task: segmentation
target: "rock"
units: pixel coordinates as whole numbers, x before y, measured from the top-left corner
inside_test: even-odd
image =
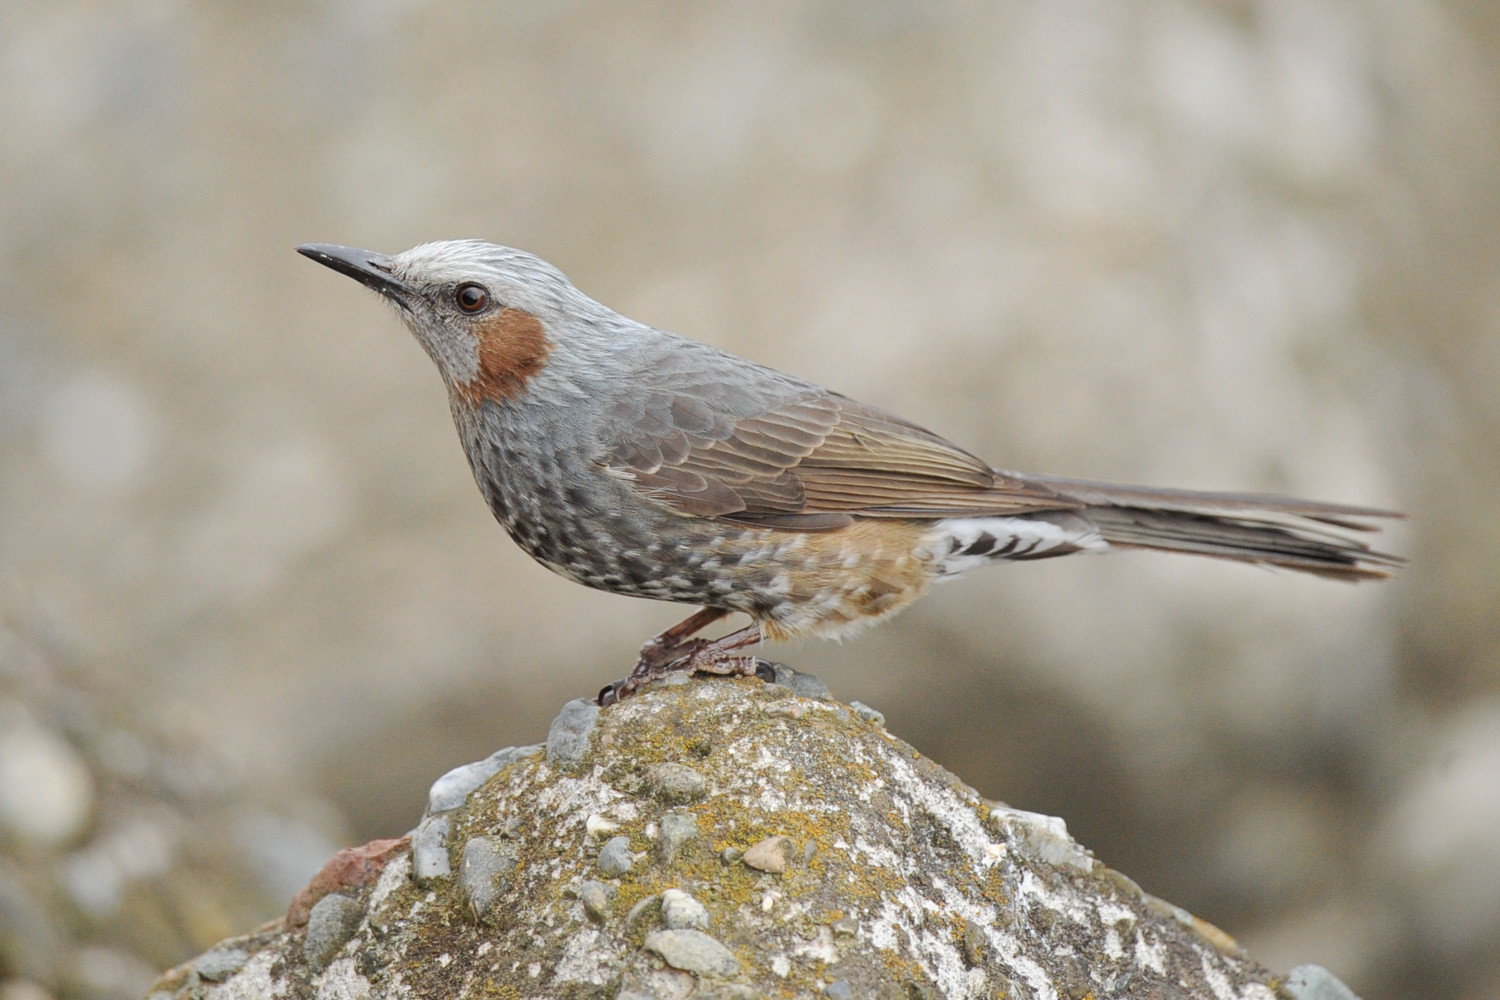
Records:
[[[700,773],[689,766],[677,763],[664,763],[650,766],[646,773],[646,784],[656,798],[665,805],[683,805],[703,798],[707,790],[707,783]]]
[[[669,888],[662,892],[662,919],[668,929],[692,929],[708,931],[709,916],[705,907],[691,895],[679,889]]]
[[[451,821],[448,813],[425,818],[411,836],[412,875],[420,882],[447,878],[452,874],[447,842]]]
[[[629,838],[625,836],[616,836],[605,843],[601,849],[596,864],[600,873],[611,879],[629,872],[633,865],[634,859],[629,847]]]
[[[664,864],[669,864],[681,853],[699,840],[699,832],[696,818],[686,813],[668,813],[662,817],[656,847],[657,855]]]
[[[965,961],[971,967],[979,967],[984,966],[988,948],[988,941],[981,928],[972,923],[965,922],[962,940]]]
[[[741,680],[701,680],[678,686],[655,685],[599,714],[588,767],[565,773],[541,755],[515,761],[454,810],[423,822],[409,849],[397,847],[373,883],[342,887],[316,903],[306,936],[283,925],[232,943],[251,957],[222,984],[221,997],[402,995],[409,1000],[478,1000],[498,996],[654,997],[839,996],[841,981],[855,998],[1038,996],[1271,996],[1279,978],[1090,859],[1060,824],[990,802],[883,730],[775,687]],[[703,799],[663,815],[656,787],[641,779],[653,765],[690,758],[703,783]],[[714,850],[665,866],[633,857],[630,847],[652,836],[660,842],[692,835]],[[452,835],[463,836],[464,856],[489,879],[456,877],[449,887],[430,876]],[[188,967],[161,980],[155,1000],[199,1000],[202,982]],[[492,919],[481,926],[468,915],[499,870],[504,896],[490,902]],[[793,700],[809,710],[795,727],[764,710]],[[719,863],[718,852],[757,839],[741,859],[762,868]],[[745,831],[784,831],[763,840]]]
[[[742,984],[727,982],[701,983],[695,990],[691,1000],[765,1000],[765,995],[753,988]]]
[[[503,893],[505,876],[518,864],[517,850],[513,845],[487,837],[476,837],[466,843],[463,850],[458,879],[461,889],[473,915],[478,919],[485,920]]]
[[[429,790],[427,813],[433,814],[452,810],[463,804],[469,795],[506,766],[516,760],[535,754],[542,749],[538,746],[508,747],[497,751],[483,760],[454,768],[435,781]]]
[[[787,869],[790,856],[796,847],[789,836],[772,836],[761,841],[745,851],[741,859],[744,864],[757,870],[774,874],[783,874]]]
[[[885,716],[879,711],[856,700],[849,703],[849,707],[860,718],[881,727],[885,726]]]
[[[37,721],[21,703],[6,699],[0,700],[0,832],[8,831],[18,839],[48,846],[66,844],[83,832],[93,810],[95,791],[91,773],[81,757],[65,739]]]
[[[738,974],[741,967],[739,961],[729,949],[706,933],[696,930],[668,930],[648,933],[643,947],[657,954],[670,966],[696,975],[728,978]]]
[[[1359,1000],[1357,995],[1325,968],[1314,964],[1306,964],[1294,968],[1289,972],[1283,987],[1284,991],[1296,1000]]]
[[[285,918],[287,925],[294,928],[306,925],[313,905],[324,896],[340,890],[368,885],[373,883],[389,860],[399,852],[403,853],[409,845],[408,838],[376,840],[364,845],[339,850],[323,867],[292,899]],[[446,864],[446,847],[442,854]]]
[[[853,1000],[855,994],[849,983],[843,980],[834,980],[825,987],[823,992],[831,1000]]]
[[[614,886],[594,880],[584,882],[579,888],[578,895],[590,917],[602,923],[608,915],[618,891]]]
[[[310,967],[315,971],[323,969],[353,936],[365,913],[364,906],[357,900],[341,894],[327,895],[313,906],[309,917],[303,947],[303,953]]]
[[[1011,839],[1017,842],[1034,856],[1052,865],[1071,868],[1081,872],[1091,872],[1094,866],[1093,859],[1069,836],[1065,822],[1060,818],[1021,810],[1003,809],[994,813],[995,825]]]
[[[627,913],[623,923],[625,932],[629,935],[644,933],[644,929],[659,922],[661,913],[661,897],[656,894],[651,894],[637,901]]]
[[[592,737],[596,729],[600,708],[592,700],[576,699],[565,704],[550,726],[546,743],[546,755],[548,763],[562,771],[571,772],[578,769],[590,752]]]
[[[221,982],[242,968],[249,959],[249,953],[242,948],[220,946],[210,950],[194,962],[194,969],[201,979],[210,982]]]
[[[585,829],[590,836],[596,836],[603,833],[611,833],[619,829],[619,823],[595,813],[588,816],[585,822]]]
[[[306,793],[270,792],[243,762],[230,762],[213,730],[191,724],[175,697],[90,654],[55,663],[51,651],[68,645],[32,645],[14,631],[13,618],[0,613],[0,994],[7,1000],[33,995],[64,1000],[111,1000],[142,996],[166,956],[191,956],[232,929],[255,927],[280,910],[335,849],[340,838],[335,809]],[[231,943],[201,956],[206,972],[233,976],[226,965],[240,945]],[[208,984],[190,962],[180,974]]]
[[[827,685],[814,675],[798,671],[779,663],[773,666],[776,684],[788,688],[797,696],[817,700],[831,700],[831,694]]]

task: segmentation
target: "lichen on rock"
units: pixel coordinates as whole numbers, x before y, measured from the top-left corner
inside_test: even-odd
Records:
[[[1178,996],[1274,1000],[1279,982],[1220,932],[1152,899],[1073,842],[1060,821],[991,803],[882,728],[867,713],[755,680],[713,680],[651,688],[586,720],[575,705],[563,727],[567,753],[518,753],[449,811],[443,838],[426,849],[448,852],[447,874],[427,858],[422,881],[414,880],[410,851],[391,858],[374,883],[339,888],[340,934],[307,946],[307,930],[290,926],[231,943],[249,959],[217,983],[184,966],[161,979],[156,1000],[223,1000],[263,996],[435,998],[799,997],[803,996],[1005,998]],[[627,853],[630,865],[599,863],[606,856]]]

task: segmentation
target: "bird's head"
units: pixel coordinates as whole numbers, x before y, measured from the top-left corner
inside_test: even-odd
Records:
[[[575,288],[559,270],[525,251],[464,239],[423,244],[393,256],[339,245],[306,244],[297,251],[372,288],[395,306],[414,335],[436,363],[453,396],[476,406],[485,400],[505,400],[520,394],[545,364],[558,331],[571,319],[583,319],[599,307]]]

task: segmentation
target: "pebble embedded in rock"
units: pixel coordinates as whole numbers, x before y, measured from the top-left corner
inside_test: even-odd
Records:
[[[1022,810],[1008,809],[992,811],[993,821],[1006,831],[1007,838],[1024,844],[1034,856],[1056,867],[1069,867],[1083,873],[1092,871],[1093,859],[1071,839],[1063,819]]]
[[[670,863],[686,848],[697,841],[699,834],[696,818],[690,814],[680,813],[669,813],[662,817],[656,851],[663,862]]]
[[[654,924],[660,915],[661,900],[659,895],[651,894],[641,899],[628,911],[624,920],[624,929],[627,934],[632,933],[644,920]]]
[[[669,805],[679,805],[701,799],[707,792],[707,781],[699,772],[686,765],[671,762],[653,765],[647,769],[646,778],[647,786],[658,800]]]
[[[709,923],[709,915],[704,905],[688,893],[680,889],[670,888],[662,892],[662,919],[668,929],[679,930],[686,929],[707,930]]]
[[[775,684],[788,688],[797,696],[815,700],[831,700],[831,693],[827,685],[814,675],[794,670],[782,664],[774,664]]]
[[[630,871],[634,861],[630,848],[628,836],[616,836],[605,843],[600,851],[597,863],[598,870],[607,877],[618,877]]]
[[[517,866],[518,859],[515,847],[488,837],[478,837],[470,840],[464,845],[458,878],[461,889],[473,915],[482,920],[486,918],[503,892],[506,875]]]
[[[765,996],[752,987],[737,983],[718,982],[712,985],[700,984],[692,995],[692,1000],[765,1000]]]
[[[590,880],[583,883],[578,890],[579,899],[583,904],[587,913],[596,920],[602,923],[609,913],[618,890],[614,887],[605,883]]]
[[[740,962],[728,948],[703,931],[688,929],[669,929],[650,933],[646,936],[644,947],[659,956],[671,967],[696,974],[726,978],[739,974]]]
[[[222,982],[241,969],[249,959],[249,953],[243,949],[216,947],[198,958],[192,967],[202,980],[210,982]]]
[[[827,985],[822,992],[831,1000],[853,1000],[854,994],[852,986],[844,980],[835,980]]]
[[[565,704],[550,726],[546,743],[547,760],[550,765],[565,771],[576,770],[591,751],[591,738],[596,728],[600,707],[591,700],[575,699]]]
[[[776,835],[765,839],[745,851],[741,859],[744,864],[757,870],[774,874],[784,873],[788,866],[788,854],[796,848],[790,837]]]
[[[1291,969],[1283,986],[1285,992],[1298,1000],[1359,1000],[1357,995],[1325,968],[1314,964],[1306,964]]]
[[[613,832],[619,828],[620,824],[596,813],[592,813],[586,818],[585,829],[588,836],[593,837],[603,833]]]
[[[541,749],[536,746],[509,747],[499,750],[482,760],[454,768],[443,775],[430,787],[427,811],[431,814],[453,810],[462,805],[469,795],[506,766],[515,761],[531,755]]]
[[[429,880],[448,878],[452,874],[448,853],[447,842],[450,826],[450,816],[446,814],[426,817],[411,836],[412,878],[421,884]]]
[[[885,725],[885,717],[881,712],[858,701],[851,701],[848,706],[854,710],[855,714],[861,718],[882,727]]]
[[[335,893],[324,897],[313,906],[309,918],[303,949],[306,959],[315,970],[322,970],[354,935],[364,914],[364,908],[357,900]]]
[[[988,940],[980,927],[973,923],[965,922],[962,943],[965,959],[970,967],[979,967],[984,964],[988,949]]]

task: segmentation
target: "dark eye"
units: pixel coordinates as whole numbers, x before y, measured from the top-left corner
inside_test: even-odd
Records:
[[[489,293],[483,286],[473,283],[466,283],[456,287],[455,296],[459,308],[468,313],[474,313],[484,308],[489,300]]]

